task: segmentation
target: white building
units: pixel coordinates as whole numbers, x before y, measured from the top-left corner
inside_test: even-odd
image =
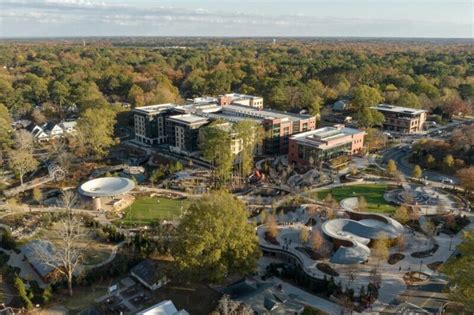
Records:
[[[140,312],[136,313],[136,315],[190,315],[187,311],[183,309],[178,311],[172,301],[168,300],[165,300],[151,307]]]

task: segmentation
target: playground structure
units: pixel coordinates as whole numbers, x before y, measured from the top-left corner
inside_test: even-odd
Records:
[[[86,197],[91,198],[93,210],[97,210],[104,209],[102,203],[102,199],[107,200],[106,204],[110,204],[112,208],[117,210],[122,209],[128,204],[129,198],[123,198],[126,194],[135,188],[135,183],[130,179],[122,177],[100,177],[88,181],[82,184],[79,189],[80,194]]]
[[[404,184],[402,188],[395,189],[387,192],[384,195],[384,199],[390,202],[393,202],[400,205],[407,205],[430,206],[435,206],[438,202],[438,198],[435,198],[433,194],[426,191],[423,187],[409,184]]]
[[[323,223],[321,228],[325,236],[330,240],[333,245],[334,253],[331,258],[331,262],[341,264],[347,264],[362,263],[368,260],[371,252],[370,246],[374,240],[383,239],[394,242],[403,234],[404,230],[403,226],[395,220],[387,216],[379,214],[350,211],[346,210],[346,214],[350,218],[339,218],[330,220]]]

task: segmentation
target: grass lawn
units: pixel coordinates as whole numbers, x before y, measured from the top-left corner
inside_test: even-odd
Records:
[[[188,205],[191,202],[187,199],[171,199],[163,197],[138,197],[129,208],[128,207],[125,211],[124,219],[120,221],[122,224],[129,225],[133,224],[146,225],[158,220],[168,220],[177,218]]]
[[[318,199],[323,200],[329,192],[339,202],[344,199],[350,197],[357,197],[362,196],[366,199],[368,206],[367,212],[373,212],[390,214],[394,212],[396,208],[384,199],[384,193],[397,187],[384,184],[362,184],[360,185],[353,185],[334,188],[311,193],[311,197],[314,197]]]

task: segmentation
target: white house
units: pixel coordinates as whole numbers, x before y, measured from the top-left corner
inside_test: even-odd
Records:
[[[29,131],[36,140],[41,142],[44,141],[48,141],[49,139],[49,135],[44,131],[42,127],[39,126],[32,123],[26,127],[26,130]]]
[[[187,311],[183,309],[178,311],[177,309],[171,300],[165,300],[151,307],[140,312],[136,313],[136,315],[190,315]]]
[[[65,133],[69,134],[74,133],[76,132],[76,128],[77,122],[75,121],[64,121],[59,124],[59,125],[63,130]]]
[[[64,132],[63,128],[60,127],[60,125],[50,122],[43,124],[42,128],[46,134],[47,133],[49,135],[49,139],[53,139],[58,138],[63,136]]]

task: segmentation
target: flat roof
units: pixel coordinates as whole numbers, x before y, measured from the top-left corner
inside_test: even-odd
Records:
[[[208,121],[208,119],[207,118],[191,114],[183,114],[181,115],[174,115],[169,117],[170,120],[173,120],[178,122],[182,122],[187,124],[204,123]]]
[[[79,192],[83,195],[91,197],[110,197],[120,195],[126,193],[135,188],[135,183],[131,180],[127,178],[121,177],[102,177],[100,178],[92,179],[82,184],[79,189]]]
[[[400,113],[412,115],[417,115],[428,111],[425,110],[406,107],[397,106],[388,104],[379,104],[376,106],[370,107],[372,108],[381,111]]]
[[[297,141],[298,143],[314,147],[328,149],[334,146],[329,144],[331,142],[348,136],[348,140],[344,142],[339,142],[334,145],[339,145],[352,142],[352,137],[349,138],[349,136],[360,134],[365,134],[365,132],[360,130],[351,128],[343,127],[338,128],[336,127],[324,127],[318,129],[305,132],[301,133],[291,136],[291,139]]]
[[[232,104],[233,105],[226,105],[222,107],[222,112],[230,112],[241,113],[245,115],[248,115],[264,119],[280,119],[284,120],[295,121],[303,119],[308,119],[312,117],[311,115],[297,114],[290,113],[271,110],[267,109],[263,110],[260,110],[256,108],[248,106]]]
[[[146,114],[150,114],[159,113],[165,110],[171,109],[179,107],[179,105],[170,103],[164,103],[166,104],[146,105],[148,106],[137,107],[133,109],[133,111],[142,113]]]

